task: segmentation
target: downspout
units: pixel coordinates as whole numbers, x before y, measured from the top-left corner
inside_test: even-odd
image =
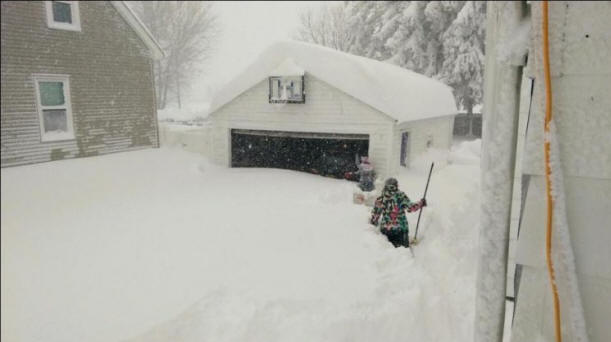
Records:
[[[155,80],[155,74],[154,70],[153,61],[152,59],[149,59],[149,63],[151,75],[151,83],[153,94],[153,108],[155,124],[156,132],[157,148],[161,148],[160,141],[160,130],[158,116],[157,100],[157,96]]]
[[[482,127],[482,193],[481,222],[479,238],[479,252],[477,269],[474,338],[476,342],[502,342],[504,323],[508,248],[510,231],[510,220],[518,125],[519,101],[522,68],[507,61],[505,46],[517,31],[525,14],[525,10],[520,2],[488,2],[486,29],[486,65],[484,85],[484,113]]]

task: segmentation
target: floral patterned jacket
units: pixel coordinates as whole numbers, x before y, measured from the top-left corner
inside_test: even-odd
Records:
[[[370,220],[370,223],[377,226],[379,222],[382,231],[400,230],[404,232],[408,230],[408,223],[405,211],[412,212],[419,210],[422,207],[426,205],[426,201],[422,200],[412,203],[405,193],[392,186],[386,186],[381,196],[376,199]]]

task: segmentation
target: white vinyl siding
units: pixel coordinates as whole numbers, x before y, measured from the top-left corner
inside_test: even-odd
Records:
[[[308,100],[302,105],[276,104],[268,103],[269,83],[267,79],[244,92],[211,114],[211,158],[222,165],[230,165],[231,157],[230,129],[275,130],[297,132],[314,132],[348,134],[369,134],[369,158],[381,179],[395,174],[400,166],[401,132],[409,132],[409,141],[407,147],[407,158],[405,162],[408,168],[411,160],[427,150],[427,138],[433,139],[431,148],[449,149],[451,145],[454,115],[412,121],[399,124],[389,116],[313,76],[305,74],[305,91]]]
[[[391,172],[396,172],[401,165],[401,151],[402,133],[407,132],[409,135],[407,147],[407,152],[406,167],[410,167],[410,161],[424,153],[428,148],[447,149],[451,148],[454,116],[449,116],[406,122],[397,125],[395,131],[392,141],[392,159]]]
[[[69,77],[65,75],[34,75],[41,136],[41,141],[57,141],[74,139],[74,132],[71,103]]]
[[[79,7],[78,1],[44,1],[47,19],[47,25],[49,28],[75,31],[81,31]]]

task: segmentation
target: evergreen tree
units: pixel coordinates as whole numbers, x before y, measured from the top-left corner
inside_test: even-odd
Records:
[[[443,50],[443,35],[450,26],[457,14],[464,5],[465,1],[429,1],[424,9],[426,41],[426,46],[427,66],[423,73],[429,76],[435,76],[439,74],[442,68],[444,59]]]
[[[443,35],[444,49],[444,61],[439,78],[454,89],[454,94],[459,106],[465,109],[467,113],[472,114],[474,106],[482,101],[482,90],[484,66],[485,40],[484,42],[485,2],[469,1],[462,8],[451,25]]]
[[[408,2],[402,1],[386,1],[381,5],[381,16],[378,21],[378,25],[375,26],[372,36],[371,44],[372,44],[371,50],[374,51],[369,57],[381,60],[386,60],[392,57],[393,53],[392,49],[385,44],[395,33],[398,29],[400,24],[401,14]]]
[[[398,28],[390,39],[386,42],[386,46],[394,53],[389,61],[400,66],[423,74],[427,64],[425,22],[424,11],[426,3],[422,1],[411,1],[401,13]]]
[[[375,55],[375,48],[373,47],[372,40],[373,33],[379,24],[379,20],[382,8],[382,4],[374,1],[354,1],[352,2],[348,2],[345,6],[345,10],[348,11],[349,25],[352,36],[351,46],[349,52],[356,55],[368,57]]]
[[[331,30],[330,34],[340,35],[345,43],[340,49],[358,55],[389,62],[425,75],[439,79],[453,88],[457,104],[471,114],[474,106],[482,102],[484,48],[485,2],[475,1],[347,1],[335,8],[343,13],[342,17],[347,24],[340,30],[330,25],[318,24],[313,27],[303,26],[306,38]],[[335,48],[334,44],[321,40],[319,44]],[[309,20],[308,25],[315,21]]]

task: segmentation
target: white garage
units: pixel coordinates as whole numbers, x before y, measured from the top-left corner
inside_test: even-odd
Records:
[[[393,65],[306,43],[289,41],[275,43],[263,52],[248,68],[221,90],[211,104],[212,158],[220,164],[236,167],[271,167],[292,169],[324,174],[334,174],[339,167],[353,167],[355,158],[367,155],[381,177],[396,173],[400,166],[409,166],[410,160],[429,147],[450,148],[454,116],[457,110],[451,89],[441,82]]]

